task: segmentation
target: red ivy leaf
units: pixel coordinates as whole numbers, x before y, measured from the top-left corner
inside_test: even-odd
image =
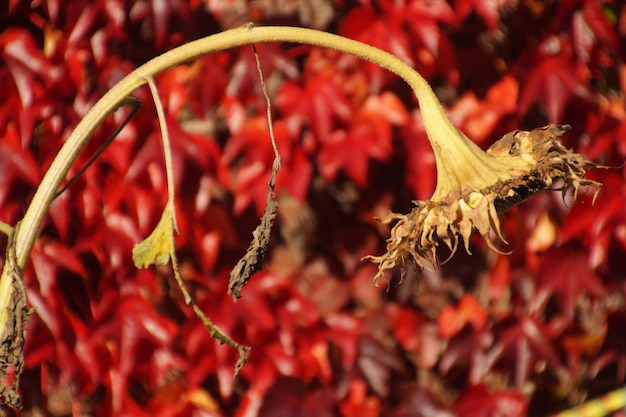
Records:
[[[360,7],[352,10],[341,22],[340,33],[345,36],[379,48],[389,52],[401,59],[408,64],[412,66],[414,65],[411,55],[411,46],[404,27],[395,19],[382,16],[370,7]],[[380,91],[386,78],[389,78],[389,73],[377,65],[369,63],[364,63],[364,70],[368,76],[370,91],[376,92]]]
[[[528,409],[528,400],[518,393],[513,391],[504,391],[488,392],[484,384],[465,390],[455,404],[454,408],[459,416],[470,417],[498,417],[502,416],[511,417],[525,417]]]
[[[522,115],[526,114],[532,104],[536,102],[545,105],[549,123],[559,123],[562,119],[562,115],[568,102],[576,96],[591,102],[593,97],[589,90],[585,72],[587,68],[577,63],[573,60],[571,43],[564,37],[550,36],[527,58],[530,70],[521,76],[520,90],[519,111]]]
[[[420,0],[411,0],[404,2],[397,2],[389,0],[381,1],[381,7],[390,15],[386,18],[407,24],[409,28],[434,57],[438,57],[440,43],[444,37],[438,25],[442,23],[450,25],[458,25],[458,19],[450,5],[445,0],[432,0],[428,1]]]
[[[531,372],[539,362],[544,363],[555,373],[565,372],[561,359],[552,341],[559,329],[554,330],[533,318],[524,316],[512,316],[500,323],[501,329],[496,334],[495,343],[488,353],[490,362],[500,358],[504,360],[513,360],[515,372],[514,382],[517,389],[522,389],[528,380]]]
[[[606,296],[608,292],[601,281],[596,275],[589,265],[589,259],[586,252],[568,247],[564,247],[547,253],[542,260],[538,278],[537,289],[532,305],[533,311],[541,311],[551,296],[556,296],[559,301],[568,321],[573,320],[577,299],[586,292],[598,298]]]
[[[352,109],[337,79],[331,74],[319,74],[308,80],[304,89],[293,82],[285,82],[281,87],[276,100],[277,106],[286,119],[291,119],[298,125],[307,122],[317,141],[325,141],[334,129],[335,122],[346,122],[352,118]]]
[[[443,337],[448,339],[456,334],[469,322],[475,330],[481,329],[485,324],[488,317],[486,312],[473,296],[466,294],[460,299],[458,309],[448,305],[442,310],[437,320],[439,333]]]
[[[505,8],[515,2],[511,0],[500,0],[492,2],[486,2],[482,0],[456,0],[454,3],[454,8],[457,14],[460,19],[466,19],[474,12],[481,17],[490,31],[494,31],[497,29],[500,22],[500,10]]]
[[[0,143],[0,174],[0,206],[4,206],[11,196],[18,191],[19,183],[22,181],[34,187],[38,185],[40,177],[39,172],[39,167],[30,153],[23,152],[21,148],[20,141],[15,125],[9,123]]]
[[[349,393],[348,397],[338,405],[342,417],[376,417],[380,416],[381,410],[381,404],[379,399],[371,396],[367,396],[367,387],[363,380],[356,379],[350,382]]]
[[[575,11],[572,18],[572,37],[576,53],[579,59],[584,62],[588,62],[593,52],[593,47],[600,46],[606,47],[613,51],[617,52],[619,48],[619,40],[615,29],[603,11],[603,5],[595,1],[584,0],[582,6],[582,10]],[[572,2],[569,4],[564,4],[560,7],[565,10],[577,2]]]
[[[356,113],[348,130],[338,130],[329,135],[329,140],[322,141],[322,147],[319,153],[318,160],[321,173],[324,178],[329,181],[334,179],[339,169],[343,168],[350,178],[359,186],[365,186],[367,181],[367,171],[369,158],[381,161],[387,160],[392,151],[392,126],[400,126],[405,124],[409,119],[407,110],[398,98],[390,92],[369,96]]]
[[[517,109],[517,101],[519,90],[519,86],[517,81],[512,75],[504,75],[501,80],[490,87],[484,99],[480,99],[470,90],[457,100],[453,106],[449,111],[449,115],[456,125],[470,137],[474,141],[480,144],[482,142],[493,133],[496,127],[504,117],[515,113]]]
[[[446,350],[442,356],[439,365],[440,372],[446,374],[456,367],[460,367],[469,366],[468,382],[472,385],[483,382],[486,376],[488,375],[498,358],[497,354],[489,353],[488,348],[493,345],[494,337],[490,329],[482,329],[478,331],[472,331],[468,327],[451,339]]]

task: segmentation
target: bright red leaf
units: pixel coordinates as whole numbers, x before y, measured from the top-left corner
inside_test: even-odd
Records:
[[[546,107],[547,119],[550,123],[563,123],[562,117],[569,102],[575,97],[591,102],[593,98],[588,86],[586,68],[582,65],[575,62],[572,53],[572,46],[570,41],[564,37],[552,36],[544,40],[539,47],[525,58],[526,66],[531,69],[521,69],[521,74],[519,108],[519,114],[525,115],[533,104],[538,103]]]
[[[503,391],[489,392],[484,385],[479,385],[466,391],[456,403],[454,407],[459,416],[486,417],[499,417],[503,416],[512,417],[523,417],[527,415],[528,405],[528,401],[519,393],[512,391]]]
[[[590,266],[589,260],[584,253],[573,248],[566,247],[548,253],[543,257],[538,279],[536,293],[532,303],[533,311],[542,311],[551,296],[556,296],[567,319],[572,320],[574,315],[575,306],[580,296],[586,293],[599,298],[607,295],[608,291]]]
[[[456,334],[468,323],[476,330],[481,329],[485,324],[488,317],[486,312],[473,296],[469,295],[464,295],[459,301],[459,305],[457,309],[450,306],[445,307],[441,312],[438,319],[438,324],[439,334],[447,340]]]

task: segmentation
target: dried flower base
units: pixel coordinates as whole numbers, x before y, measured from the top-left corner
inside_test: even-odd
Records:
[[[602,184],[585,178],[585,169],[599,166],[559,144],[556,139],[571,128],[566,125],[550,125],[530,131],[514,131],[507,134],[486,151],[501,171],[502,161],[525,161],[529,169],[520,169],[521,163],[510,164],[516,167],[501,173],[500,177],[510,177],[505,180],[499,180],[489,187],[478,189],[472,187],[472,178],[468,175],[466,183],[444,193],[439,188],[434,195],[444,195],[444,198],[414,202],[416,207],[407,215],[390,213],[378,220],[385,224],[396,222],[387,241],[387,252],[380,256],[368,256],[379,268],[375,281],[381,278],[386,271],[398,265],[404,266],[409,259],[420,269],[436,264],[436,249],[442,241],[454,255],[460,240],[469,254],[469,239],[473,230],[477,230],[491,248],[498,251],[489,232],[493,232],[501,242],[507,243],[501,233],[498,215],[544,190],[549,189],[559,180],[564,184],[557,189],[565,194],[571,189],[574,199],[578,197],[580,187],[596,186],[594,200]],[[454,172],[455,179],[463,179],[463,172]]]

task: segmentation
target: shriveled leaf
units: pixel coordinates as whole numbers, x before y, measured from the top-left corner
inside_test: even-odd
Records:
[[[272,166],[271,176],[268,185],[265,208],[260,223],[253,232],[253,238],[245,254],[238,262],[231,272],[229,281],[228,294],[232,295],[234,301],[241,297],[240,293],[253,274],[261,269],[266,249],[269,242],[270,234],[278,206],[274,193],[277,174],[281,166],[281,157],[278,150],[274,134],[271,112],[271,104],[264,80],[260,61],[256,49],[254,50],[261,85],[266,101],[267,119],[270,139],[274,155],[274,159]]]

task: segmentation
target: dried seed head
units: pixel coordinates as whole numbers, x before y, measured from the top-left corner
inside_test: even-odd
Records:
[[[507,244],[501,233],[498,215],[543,190],[547,189],[560,180],[563,185],[559,188],[564,194],[571,190],[575,199],[581,187],[596,186],[595,197],[599,191],[600,183],[585,178],[585,168],[598,166],[559,144],[556,139],[568,130],[569,126],[549,125],[532,131],[516,131],[509,133],[484,152],[472,143],[461,133],[461,141],[458,137],[444,147],[431,137],[437,161],[438,183],[435,191],[430,200],[414,202],[416,207],[407,215],[390,213],[379,220],[386,224],[395,222],[387,243],[387,252],[383,255],[365,257],[378,264],[379,270],[375,278],[376,282],[386,271],[411,259],[420,269],[436,264],[436,248],[442,242],[455,254],[460,240],[469,254],[469,239],[473,230],[477,230],[491,248],[498,251],[490,235],[494,235],[501,242]]]

